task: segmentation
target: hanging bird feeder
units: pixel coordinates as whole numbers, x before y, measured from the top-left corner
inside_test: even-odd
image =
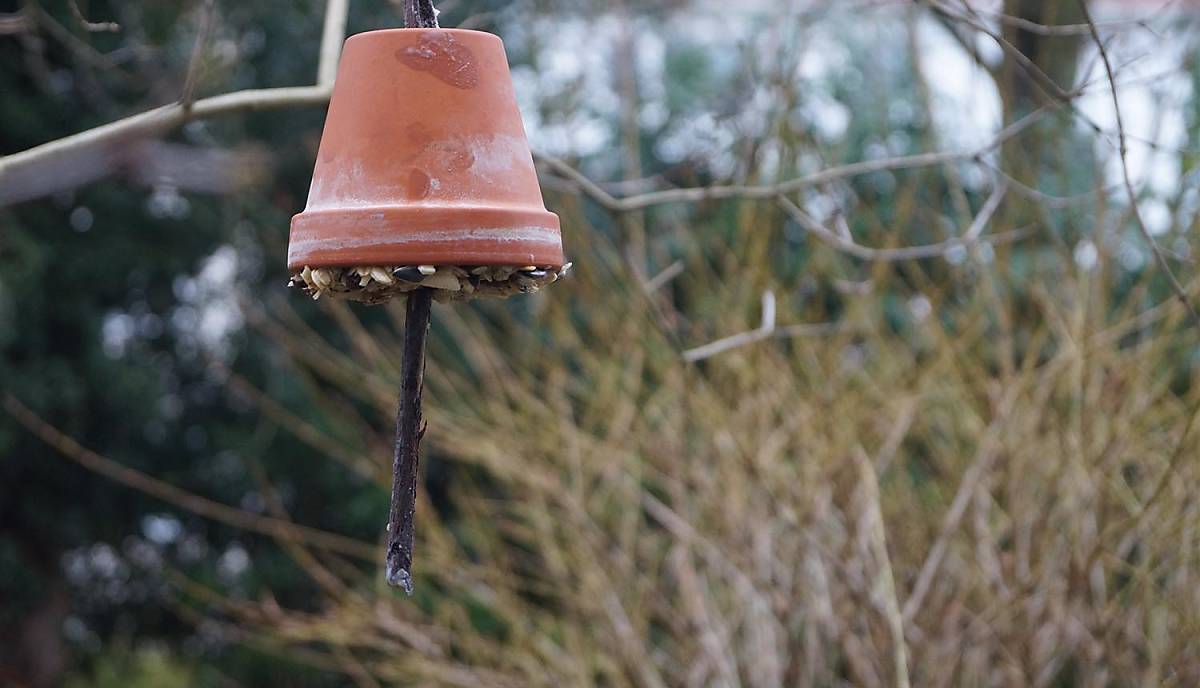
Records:
[[[424,356],[431,300],[451,301],[529,293],[558,279],[571,265],[564,262],[558,217],[545,209],[517,104],[502,42],[494,35],[476,31],[439,29],[431,1],[407,0],[405,29],[373,31],[352,36],[345,43],[318,153],[306,208],[292,219],[287,262],[294,284],[312,296],[380,303],[397,296],[407,297],[406,317],[385,573],[388,582],[412,592],[411,570]]]
[[[398,29],[359,33],[346,41],[322,136],[306,208],[292,219],[288,261],[295,282],[316,298],[326,295],[373,303],[422,287],[432,288],[438,301],[531,292],[555,280],[564,265],[558,217],[545,209],[514,93],[502,41],[492,34],[468,30]]]

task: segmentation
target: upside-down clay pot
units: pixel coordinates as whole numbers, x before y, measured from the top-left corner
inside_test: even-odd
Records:
[[[558,268],[564,263],[558,217],[545,209],[517,104],[502,42],[492,34],[468,30],[399,29],[359,33],[346,41],[330,103],[305,210],[292,218],[288,257],[288,268],[378,265],[529,265]]]

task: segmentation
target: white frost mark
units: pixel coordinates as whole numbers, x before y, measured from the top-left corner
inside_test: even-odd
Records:
[[[385,246],[399,246],[416,243],[433,244],[452,244],[471,241],[486,241],[500,244],[525,243],[558,246],[561,240],[559,231],[543,227],[531,227],[519,228],[478,228],[459,230],[448,230],[431,233],[397,234],[385,234],[357,239],[305,238],[293,237],[289,244],[288,263],[294,263],[299,258],[318,250],[339,250]]]

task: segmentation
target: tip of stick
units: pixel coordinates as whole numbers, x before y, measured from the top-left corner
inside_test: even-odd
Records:
[[[393,568],[389,567],[386,576],[387,583],[393,587],[399,587],[403,589],[407,595],[411,596],[413,592],[413,583],[411,573],[407,570],[398,566]]]

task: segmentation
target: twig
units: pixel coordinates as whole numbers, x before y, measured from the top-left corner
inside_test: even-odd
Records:
[[[431,0],[405,0],[405,25],[409,28],[439,28],[437,17],[438,13]]]
[[[204,49],[215,17],[215,0],[206,0],[205,5],[201,11],[201,17],[179,102],[185,110],[190,109],[194,100],[194,93]]]
[[[1175,296],[1183,305],[1189,314],[1194,325],[1200,328],[1200,315],[1189,300],[1183,287],[1172,270],[1165,255],[1154,239],[1143,219],[1137,197],[1130,176],[1128,162],[1127,138],[1118,96],[1116,81],[1109,56],[1104,43],[1101,39],[1089,11],[1085,0],[1077,0],[1090,31],[1091,36],[1098,49],[1109,82],[1117,129],[1119,155],[1123,182],[1131,207],[1136,226],[1150,247],[1158,265],[1166,277]]]
[[[119,24],[115,22],[94,22],[86,19],[79,7],[76,0],[68,0],[68,6],[73,16],[86,31],[93,32],[118,32],[121,28]]]
[[[774,293],[768,290],[762,294],[762,318],[760,326],[754,330],[723,338],[702,346],[687,350],[683,352],[683,359],[688,362],[695,362],[718,354],[731,349],[759,341],[770,337],[775,327],[776,306]]]
[[[757,329],[729,336],[683,352],[683,359],[688,362],[696,362],[736,348],[774,337],[785,338],[825,335],[845,329],[841,323],[823,323],[799,324],[782,327],[776,327],[776,300],[773,292],[768,290],[762,294],[762,321]]]
[[[997,405],[994,416],[981,437],[970,465],[963,474],[954,497],[943,519],[941,528],[923,563],[911,591],[902,608],[902,619],[905,626],[913,624],[944,560],[951,538],[956,533],[976,488],[990,469],[999,452],[1005,423],[1021,388],[1015,384],[1010,386]]]
[[[420,441],[423,435],[421,404],[426,343],[429,326],[432,291],[426,287],[410,292],[407,301],[402,360],[401,383],[396,423],[396,437],[385,566],[385,576],[389,585],[402,587],[408,595],[412,594],[412,561],[414,538],[414,521]]]
[[[907,688],[911,685],[908,667],[908,652],[904,634],[904,623],[896,591],[893,569],[887,547],[886,530],[883,518],[877,473],[873,463],[862,447],[858,446],[851,452],[859,468],[861,488],[864,494],[863,518],[867,524],[868,546],[879,568],[874,584],[892,640],[894,681],[897,688]]]
[[[336,78],[341,45],[345,37],[349,0],[328,0],[326,11],[326,17],[323,27],[317,78],[317,84],[324,87],[331,88]]]
[[[345,536],[295,524],[288,521],[266,517],[229,506],[194,494],[100,455],[86,448],[39,417],[11,394],[4,394],[3,407],[20,425],[62,454],[85,468],[116,482],[154,497],[196,514],[234,527],[280,539],[301,541],[326,550],[360,558],[370,558],[372,549],[371,545]]]
[[[396,421],[392,490],[388,524],[388,537],[385,559],[385,578],[389,585],[403,588],[408,595],[413,593],[412,563],[414,540],[414,523],[419,460],[419,445],[424,433],[421,409],[426,346],[432,299],[432,289],[420,288],[408,294],[407,301],[401,367],[401,382]],[[410,28],[438,28],[437,13],[431,0],[407,0],[405,7],[406,26]]]
[[[981,243],[996,245],[1017,241],[1029,235],[1029,230],[1020,229],[981,237],[982,230],[994,212],[1005,192],[1006,186],[1000,185],[984,205],[964,235],[933,244],[898,248],[876,248],[864,246],[842,236],[818,222],[788,198],[780,197],[779,202],[784,209],[802,228],[833,248],[863,260],[879,262],[893,262],[946,256],[951,250],[958,248],[966,249]]]
[[[684,271],[685,267],[682,261],[676,260],[665,268],[660,272],[645,282],[643,286],[645,292],[649,294],[653,293],[667,284]]]
[[[1043,107],[1008,125],[985,144],[972,150],[922,153],[913,155],[862,161],[824,169],[811,174],[768,185],[732,185],[668,189],[619,198],[613,195],[563,160],[544,153],[535,153],[535,158],[547,168],[577,184],[583,193],[608,210],[615,212],[625,212],[668,203],[684,203],[735,198],[754,200],[770,199],[841,179],[877,172],[925,167],[981,158],[1045,116],[1049,108]]]
[[[11,13],[0,13],[0,35],[13,35],[25,33],[32,28],[32,23],[24,13],[15,12]]]
[[[71,175],[74,162],[80,156],[103,155],[134,140],[162,135],[191,121],[240,112],[320,105],[328,102],[332,86],[330,81],[310,86],[243,90],[198,100],[188,109],[178,102],[163,106],[0,158],[0,206],[39,197],[43,181]],[[330,0],[326,8],[318,74],[335,73],[345,25],[348,0]]]
[[[1045,24],[1033,21],[1023,17],[1015,16],[983,7],[970,6],[972,13],[982,13],[991,15],[1001,23],[1016,27],[1027,32],[1043,36],[1062,36],[1085,35],[1090,31],[1088,24]],[[1149,25],[1153,18],[1143,18],[1119,20],[1097,25],[1101,28],[1109,29],[1142,28],[1153,33],[1154,29]],[[1155,15],[1160,15],[1178,0],[1170,0],[1162,6],[1153,11]]]

